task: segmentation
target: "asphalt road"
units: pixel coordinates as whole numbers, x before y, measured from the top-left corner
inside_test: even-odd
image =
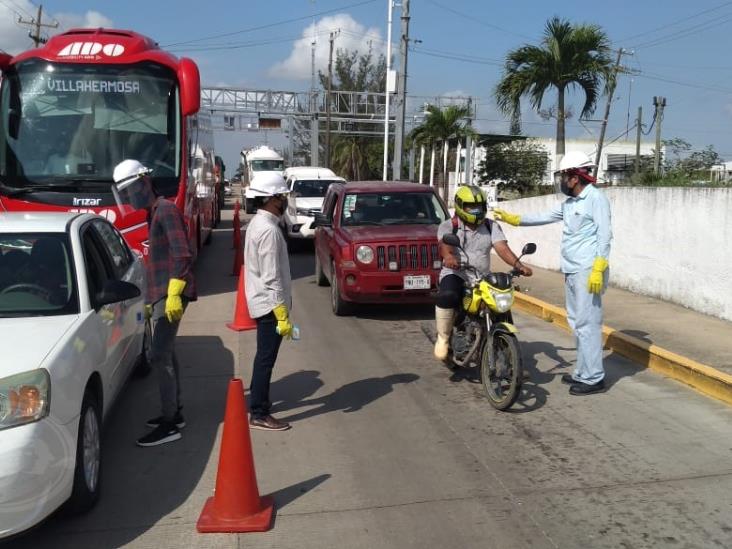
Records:
[[[235,374],[249,381],[255,334],[231,332],[223,325],[232,318],[235,280],[231,275],[231,238],[225,224],[204,253],[197,268],[201,297],[186,313],[178,348],[183,367],[186,427],[182,441],[151,449],[136,448],[134,441],[144,430],[144,420],[158,412],[155,378],[133,379],[105,426],[102,499],[94,510],[81,518],[57,515],[8,547],[59,548],[146,547],[359,548],[479,548],[732,547],[732,409],[613,355],[607,358],[609,390],[600,396],[572,397],[559,379],[576,358],[572,338],[550,325],[522,315],[517,317],[525,364],[530,374],[520,401],[510,413],[493,412],[483,396],[481,386],[470,372],[453,375],[431,358],[432,311],[428,308],[380,307],[359,309],[354,317],[336,318],[329,310],[328,289],[314,285],[312,253],[305,250],[291,255],[296,295],[293,316],[301,328],[302,340],[283,345],[272,388],[275,415],[293,423],[293,429],[283,433],[252,432],[260,490],[275,497],[277,513],[271,532],[241,535],[197,534],[194,526],[204,502],[213,493],[227,382]]]

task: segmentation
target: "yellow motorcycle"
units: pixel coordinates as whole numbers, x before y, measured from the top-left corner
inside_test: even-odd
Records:
[[[516,335],[518,331],[514,325],[511,310],[514,299],[513,279],[521,275],[515,268],[508,272],[480,273],[469,264],[461,265],[461,270],[472,274],[474,281],[471,285],[466,284],[462,305],[455,323],[450,341],[451,355],[448,360],[456,367],[479,367],[481,380],[490,404],[498,410],[504,411],[514,404],[520,393],[523,376],[522,359]],[[462,250],[460,240],[455,234],[445,234],[442,240],[444,244]],[[533,254],[536,250],[536,244],[529,243],[524,246],[521,256]]]

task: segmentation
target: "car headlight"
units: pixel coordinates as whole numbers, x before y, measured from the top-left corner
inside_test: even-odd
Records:
[[[368,246],[363,245],[358,247],[356,253],[356,257],[358,261],[364,264],[369,264],[373,262],[374,258],[374,253],[372,248]]]
[[[491,291],[493,298],[496,305],[496,309],[501,313],[507,312],[511,307],[514,300],[512,292],[497,292]]]
[[[37,421],[48,415],[50,404],[50,378],[48,372],[44,369],[38,369],[10,376],[0,379],[0,430]]]

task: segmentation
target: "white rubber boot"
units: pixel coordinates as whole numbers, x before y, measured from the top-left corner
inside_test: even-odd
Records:
[[[451,336],[455,318],[455,313],[454,309],[448,309],[435,307],[435,313],[436,331],[437,335],[434,350],[434,355],[437,360],[444,361],[447,359],[449,351],[449,341]]]

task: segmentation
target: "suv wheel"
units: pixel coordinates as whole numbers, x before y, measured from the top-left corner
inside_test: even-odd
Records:
[[[317,249],[315,252],[315,276],[316,284],[321,287],[324,287],[328,285],[328,280],[324,273],[321,263],[318,256]]]
[[[338,277],[334,261],[331,265],[331,301],[333,313],[338,316],[345,316],[350,314],[351,307],[349,303],[342,299],[340,292]]]

